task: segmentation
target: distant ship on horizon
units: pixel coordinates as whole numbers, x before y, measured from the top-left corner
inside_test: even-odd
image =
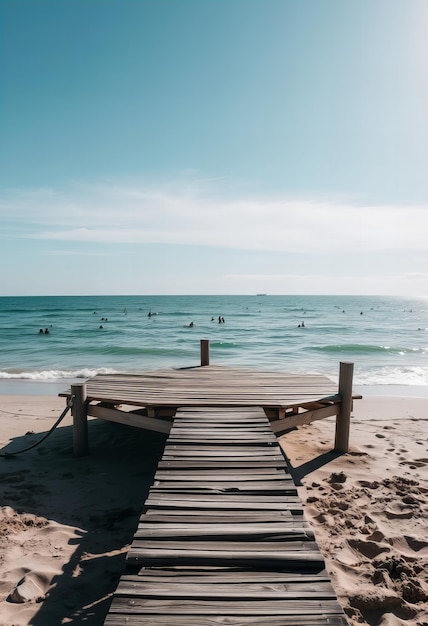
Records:
[[[264,293],[257,293],[256,296],[265,296],[268,294]]]

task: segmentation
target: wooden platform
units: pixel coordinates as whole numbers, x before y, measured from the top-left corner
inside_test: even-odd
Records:
[[[307,405],[322,398],[336,394],[333,383],[326,377],[318,375],[293,375],[280,372],[267,372],[249,369],[210,365],[210,366],[132,374],[98,375],[88,380],[86,386],[87,399],[113,404],[126,404],[145,407],[149,410],[184,407],[259,406],[275,409],[284,409]]]
[[[142,515],[127,557],[127,566],[116,591],[105,624],[109,626],[128,626],[157,625],[170,626],[257,625],[293,626],[347,625],[346,620],[324,568],[324,562],[303,512],[296,488],[287,470],[286,462],[262,408],[212,408],[198,409],[190,407],[177,412]]]
[[[219,366],[203,366],[178,370],[157,371],[152,373],[112,375],[98,375],[84,383],[72,385],[71,389],[61,394],[68,399],[73,398],[73,427],[74,451],[77,457],[88,453],[87,416],[95,417],[169,434],[176,411],[183,407],[261,407],[271,422],[271,428],[277,434],[285,432],[291,428],[336,415],[335,449],[344,452],[348,451],[349,437],[349,423],[353,398],[362,397],[352,395],[353,363],[340,363],[339,392],[334,392],[332,383],[327,377],[310,375],[301,376],[288,374]]]

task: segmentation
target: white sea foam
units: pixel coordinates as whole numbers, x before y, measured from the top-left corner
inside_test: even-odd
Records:
[[[385,367],[373,370],[361,371],[356,371],[353,382],[357,385],[395,385],[428,386],[428,367],[417,366],[411,367],[401,367],[385,366]]]
[[[54,370],[32,371],[18,371],[10,372],[0,371],[0,379],[11,380],[22,380],[45,381],[49,381],[61,379],[91,378],[98,374],[114,374],[118,371],[110,368],[102,368],[96,369],[84,368],[77,370]]]

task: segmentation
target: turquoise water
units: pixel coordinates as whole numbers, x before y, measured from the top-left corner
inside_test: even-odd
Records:
[[[164,368],[198,365],[200,358],[199,339],[210,339],[210,363],[297,372],[319,372],[336,380],[340,361],[355,362],[355,385],[389,385],[428,386],[428,299],[356,296],[144,296],[0,297],[0,381],[62,382],[92,376],[99,372],[136,372]],[[224,323],[218,323],[218,316],[224,317]],[[48,334],[38,332],[47,328]]]

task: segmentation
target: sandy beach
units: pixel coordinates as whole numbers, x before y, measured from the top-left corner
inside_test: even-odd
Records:
[[[90,456],[73,458],[71,422],[69,414],[57,430],[41,445],[23,454],[1,459],[0,506],[0,626],[48,626],[85,623],[89,626],[100,626],[103,622],[125,561],[125,556],[163,447],[164,436],[98,420],[89,423]],[[355,402],[351,430],[351,451],[340,456],[331,451],[334,438],[334,419],[328,419],[292,431],[281,437],[281,444],[290,461],[292,470],[339,599],[351,624],[426,626],[428,622],[428,398],[372,397]],[[50,429],[64,407],[64,400],[53,396],[26,396],[0,395],[1,449],[10,452],[29,446]]]

